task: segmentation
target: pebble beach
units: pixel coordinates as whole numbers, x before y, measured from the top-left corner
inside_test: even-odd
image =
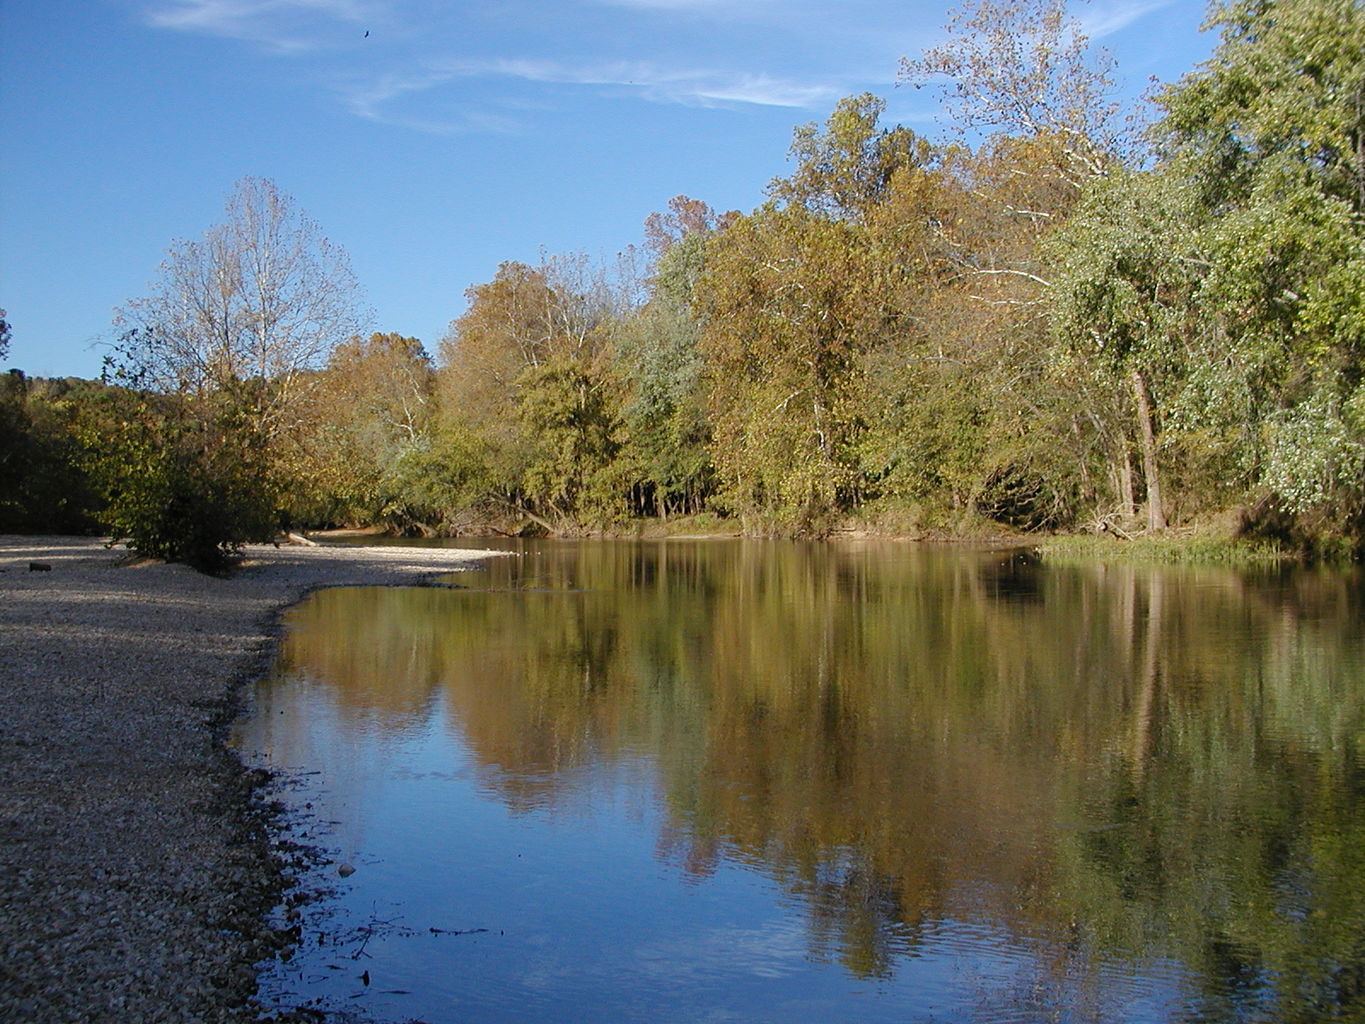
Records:
[[[443,574],[477,566],[486,553],[440,548],[266,545],[246,548],[246,561],[227,578],[209,577],[182,566],[141,561],[94,538],[0,536],[0,950],[0,1022],[238,1022],[255,1020],[256,963],[274,954],[284,939],[266,923],[282,883],[257,795],[265,778],[244,767],[224,743],[246,683],[269,669],[282,611],[316,589],[332,586],[421,584]]]

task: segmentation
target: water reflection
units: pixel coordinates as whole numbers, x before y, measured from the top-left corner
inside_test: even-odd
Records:
[[[427,899],[478,874],[479,843],[512,833],[475,827],[492,813],[584,843],[646,844],[667,877],[637,884],[614,874],[615,847],[563,852],[533,869],[490,862],[487,885],[533,890],[531,938],[490,951],[482,970],[420,1005],[424,1019],[681,1019],[650,1002],[651,987],[698,1004],[696,1019],[847,1019],[1304,1020],[1365,1010],[1365,617],[1358,578],[1323,572],[1254,579],[1228,572],[1045,567],[1027,553],[942,551],[897,545],[712,543],[534,545],[451,588],[324,591],[291,614],[279,682],[263,693],[249,742],[283,763],[320,765],[357,845],[385,863],[405,858],[392,829],[438,830],[443,847],[428,878],[417,856],[389,899]],[[567,891],[586,888],[604,920],[542,923]],[[560,1002],[532,982],[550,930],[582,948],[547,968]],[[764,892],[751,920],[730,920],[756,886]],[[416,994],[384,1012],[416,1014]],[[593,956],[614,964],[603,978],[587,967]],[[501,993],[484,999],[458,986],[490,987]],[[721,892],[732,906],[696,910]],[[542,830],[523,843],[558,843]],[[416,776],[442,785],[412,790]],[[770,982],[792,997],[764,995]]]

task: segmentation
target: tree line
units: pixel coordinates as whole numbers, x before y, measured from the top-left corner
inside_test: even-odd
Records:
[[[282,526],[373,524],[431,533],[620,531],[643,518],[720,520],[743,533],[821,535],[850,525],[895,533],[960,533],[989,529],[1106,531],[1123,537],[1209,522],[1319,553],[1360,552],[1365,532],[1365,18],[1360,0],[1239,0],[1211,5],[1207,25],[1221,35],[1211,59],[1150,97],[1146,121],[1114,99],[1113,70],[1055,0],[968,0],[937,47],[901,62],[902,85],[941,89],[952,124],[941,139],[882,122],[886,102],[870,93],[842,99],[825,121],[794,130],[790,173],[772,182],[759,209],[726,213],[682,195],[646,220],[644,246],[609,268],[578,254],[502,264],[491,281],[476,285],[432,358],[418,339],[364,331],[347,256],[270,181],[240,181],[221,226],[170,250],[153,294],[125,305],[102,383],[8,380],[3,405],[4,528],[90,524],[126,535],[148,553],[212,562]]]

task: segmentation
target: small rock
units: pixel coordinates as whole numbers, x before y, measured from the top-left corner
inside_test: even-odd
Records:
[[[353,865],[343,862],[338,866],[337,871],[338,876],[344,878],[348,877],[354,873],[356,869]]]

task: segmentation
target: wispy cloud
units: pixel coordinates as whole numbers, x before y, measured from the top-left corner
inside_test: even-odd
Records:
[[[520,130],[521,125],[516,118],[468,103],[436,113],[432,104],[418,103],[416,112],[407,101],[412,97],[422,97],[446,86],[460,75],[449,70],[409,71],[386,74],[365,82],[352,82],[340,89],[347,107],[353,114],[364,119],[434,135],[457,135],[475,133],[511,134]]]
[[[326,44],[328,33],[340,23],[353,28],[367,23],[377,12],[375,4],[366,0],[159,0],[144,9],[144,18],[149,25],[158,28],[229,38],[251,43],[279,53],[294,53],[312,50]]]
[[[715,66],[691,64],[685,46],[672,40],[650,59],[617,59],[590,51],[621,44],[585,34],[573,44],[586,52],[565,58],[564,37],[533,39],[527,49],[556,54],[550,57],[497,55],[498,42],[486,22],[442,19],[438,8],[426,8],[440,29],[422,34],[415,30],[422,5],[405,7],[393,0],[140,0],[145,23],[159,29],[234,39],[283,56],[341,52],[358,45],[363,29],[384,28],[366,43],[365,60],[311,64],[356,117],[433,134],[506,133],[528,128],[527,85],[536,85],[531,102],[561,108],[578,97],[611,98],[706,108],[768,107],[810,109],[826,107],[846,91],[835,79],[752,69],[752,53],[730,54],[739,69],[725,67],[731,61],[722,57]],[[712,12],[719,18],[779,9],[786,0],[579,0],[591,6],[657,10],[667,15]],[[483,56],[450,56],[455,45],[465,52],[484,50]],[[601,15],[619,22],[631,14]]]
[[[500,105],[504,113],[495,113],[487,107],[489,92],[482,88],[478,107],[472,98],[455,114],[437,118],[409,113],[412,108],[448,106],[448,93],[463,82],[505,79],[571,90],[592,89],[610,95],[634,96],[650,102],[706,107],[751,105],[799,108],[826,106],[842,92],[835,86],[792,81],[769,75],[685,69],[669,69],[643,62],[615,62],[581,65],[537,58],[497,58],[480,60],[453,60],[435,63],[426,68],[386,74],[364,82],[351,82],[344,90],[348,107],[360,117],[438,134],[484,131],[510,132],[519,129],[519,119],[510,102]],[[564,100],[559,93],[553,101]]]
[[[503,76],[552,85],[605,87],[637,93],[652,101],[707,106],[727,104],[746,104],[787,107],[805,107],[820,104],[839,94],[838,89],[830,85],[799,82],[764,74],[698,69],[672,69],[645,62],[614,62],[580,65],[540,59],[498,59],[489,61],[456,62],[449,67],[450,73],[463,76]]]
[[[1121,0],[1116,3],[1099,5],[1080,11],[1077,19],[1084,34],[1092,40],[1099,40],[1122,30],[1150,13],[1170,6],[1173,0]]]

